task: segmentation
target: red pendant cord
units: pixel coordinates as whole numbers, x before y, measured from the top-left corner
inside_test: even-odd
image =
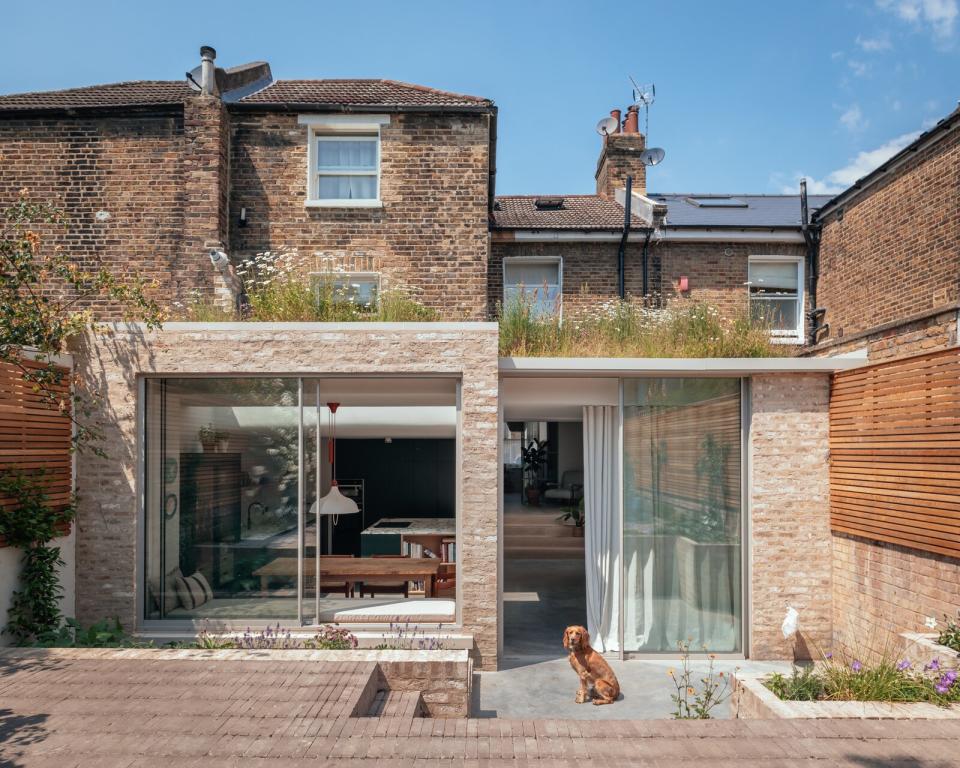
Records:
[[[330,439],[328,446],[329,461],[331,466],[331,486],[335,488],[338,484],[336,479],[335,464],[336,419],[335,416],[340,403],[330,402],[327,404],[329,411],[328,419],[330,428]]]

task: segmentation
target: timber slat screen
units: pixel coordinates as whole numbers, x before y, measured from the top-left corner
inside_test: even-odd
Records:
[[[41,469],[44,473],[44,484],[52,507],[61,509],[69,503],[72,486],[71,421],[68,411],[61,411],[60,401],[70,408],[70,371],[64,368],[61,384],[47,387],[58,402],[51,402],[45,393],[35,391],[35,384],[25,381],[22,372],[17,366],[7,363],[0,363],[0,472],[18,469],[29,475]],[[22,360],[24,367],[35,370],[43,367],[32,360]],[[10,499],[0,498],[0,507],[12,503]]]
[[[830,470],[831,522],[832,530],[944,555],[960,558],[960,349],[956,348],[839,373],[834,376],[830,404]]]

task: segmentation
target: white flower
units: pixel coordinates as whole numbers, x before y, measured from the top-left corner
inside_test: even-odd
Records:
[[[924,621],[926,627],[931,630],[936,629],[938,623],[935,617],[929,616],[931,617],[926,617],[925,622]]]

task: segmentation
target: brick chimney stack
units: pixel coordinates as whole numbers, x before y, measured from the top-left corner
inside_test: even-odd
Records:
[[[597,194],[609,199],[614,199],[615,190],[626,186],[626,176],[632,176],[632,190],[640,194],[646,194],[646,167],[640,158],[645,148],[645,136],[639,132],[638,106],[632,105],[628,109],[621,131],[604,136],[603,146],[598,162],[595,176]],[[617,109],[610,113],[620,115]]]

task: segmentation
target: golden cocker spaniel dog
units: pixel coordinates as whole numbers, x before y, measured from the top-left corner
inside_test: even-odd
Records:
[[[620,695],[620,686],[613,671],[602,655],[591,647],[589,634],[586,628],[574,625],[567,627],[563,635],[563,645],[569,652],[569,662],[581,681],[575,700],[577,704],[584,703],[592,699],[594,705],[612,704]]]

